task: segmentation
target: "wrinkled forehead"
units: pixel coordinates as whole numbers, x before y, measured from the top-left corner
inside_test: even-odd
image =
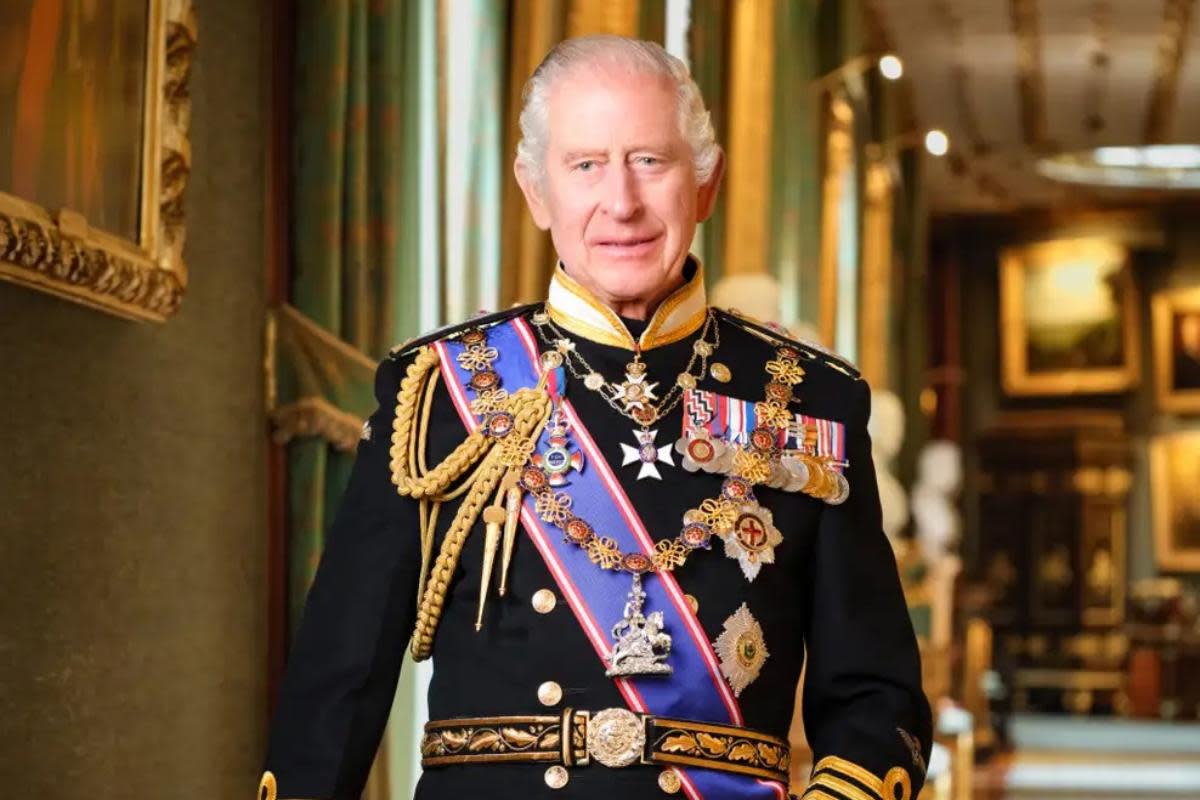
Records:
[[[555,79],[550,85],[547,98],[549,144],[555,149],[617,140],[647,145],[665,146],[682,141],[677,111],[678,103],[674,82],[670,77],[633,66],[601,62],[576,65]]]

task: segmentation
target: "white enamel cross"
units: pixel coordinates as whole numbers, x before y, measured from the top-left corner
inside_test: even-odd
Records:
[[[634,435],[640,445],[636,448],[621,442],[623,457],[622,466],[640,462],[641,466],[637,477],[639,480],[649,477],[656,479],[662,479],[656,463],[664,463],[674,466],[671,454],[672,445],[656,446],[655,440],[658,431],[634,431]]]

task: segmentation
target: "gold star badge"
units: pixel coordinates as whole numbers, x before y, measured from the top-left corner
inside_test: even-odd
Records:
[[[738,610],[725,621],[722,632],[713,644],[720,659],[720,667],[735,695],[739,696],[746,687],[758,677],[769,654],[765,644],[762,628],[744,602]]]

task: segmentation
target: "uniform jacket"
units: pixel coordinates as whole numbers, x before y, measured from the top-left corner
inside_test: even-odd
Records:
[[[802,713],[818,771],[805,799],[880,800],[889,795],[881,781],[898,767],[906,774],[913,799],[921,789],[931,738],[930,710],[921,689],[919,660],[890,545],[884,535],[867,426],[870,409],[869,387],[845,361],[801,344],[805,380],[795,387],[795,411],[844,424],[849,498],[839,506],[796,492],[757,487],[758,500],[771,510],[783,541],[753,582],[719,548],[696,552],[674,576],[697,603],[696,617],[712,641],[719,636],[727,619],[744,603],[761,626],[769,657],[738,699],[747,727],[787,739],[801,668],[807,666]],[[375,379],[379,406],[370,418],[292,648],[271,732],[266,768],[277,782],[278,798],[358,798],[386,723],[413,627],[421,560],[417,502],[399,495],[391,479],[389,456],[398,387],[421,341],[384,358]],[[480,521],[467,541],[449,590],[435,641],[428,704],[431,719],[540,713],[539,686],[552,680],[562,688],[561,706],[595,710],[625,706],[540,555],[522,531],[516,545],[505,597],[490,596],[480,632],[475,629],[484,537]],[[426,768],[416,791],[417,800],[544,797],[662,799],[655,767],[572,769],[566,787],[549,789],[538,764],[482,764]],[[621,443],[632,444],[634,425],[574,376],[567,378],[567,394],[655,540],[676,535],[684,512],[718,491],[723,476],[661,465],[661,480],[636,480],[637,466],[622,467]],[[701,376],[697,388],[752,401],[763,398],[764,367],[780,343],[778,335],[729,314],[717,314],[719,346],[710,359],[728,367],[729,381]],[[695,318],[665,326],[656,313],[644,353],[650,379],[665,393],[688,360],[701,329]],[[570,334],[580,354],[604,376],[621,376],[632,354],[604,329],[588,328],[579,316]],[[428,462],[437,465],[464,439],[465,429],[442,383],[438,386],[429,423]],[[598,305],[559,270],[549,303]],[[657,444],[670,444],[680,435],[684,413],[679,405],[660,423]],[[663,307],[684,299],[703,308],[703,276],[696,274]],[[531,598],[545,588],[559,599],[549,614],[536,611]],[[539,304],[473,323],[487,326],[515,313],[527,319],[544,308]],[[454,512],[451,505],[440,514],[439,539]]]

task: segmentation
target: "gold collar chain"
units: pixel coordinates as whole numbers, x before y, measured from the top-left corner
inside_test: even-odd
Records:
[[[644,431],[671,412],[682,399],[684,391],[694,389],[699,379],[706,371],[708,359],[720,346],[719,327],[710,310],[706,315],[700,338],[695,341],[687,364],[665,396],[660,401],[653,393],[658,384],[648,381],[645,364],[641,359],[641,349],[634,349],[634,359],[626,367],[625,381],[614,383],[604,378],[577,350],[576,343],[555,324],[547,312],[536,312],[531,319],[543,343],[550,349],[547,355],[553,367],[564,362],[572,375],[581,381],[587,389],[601,395],[614,410],[638,424]]]

